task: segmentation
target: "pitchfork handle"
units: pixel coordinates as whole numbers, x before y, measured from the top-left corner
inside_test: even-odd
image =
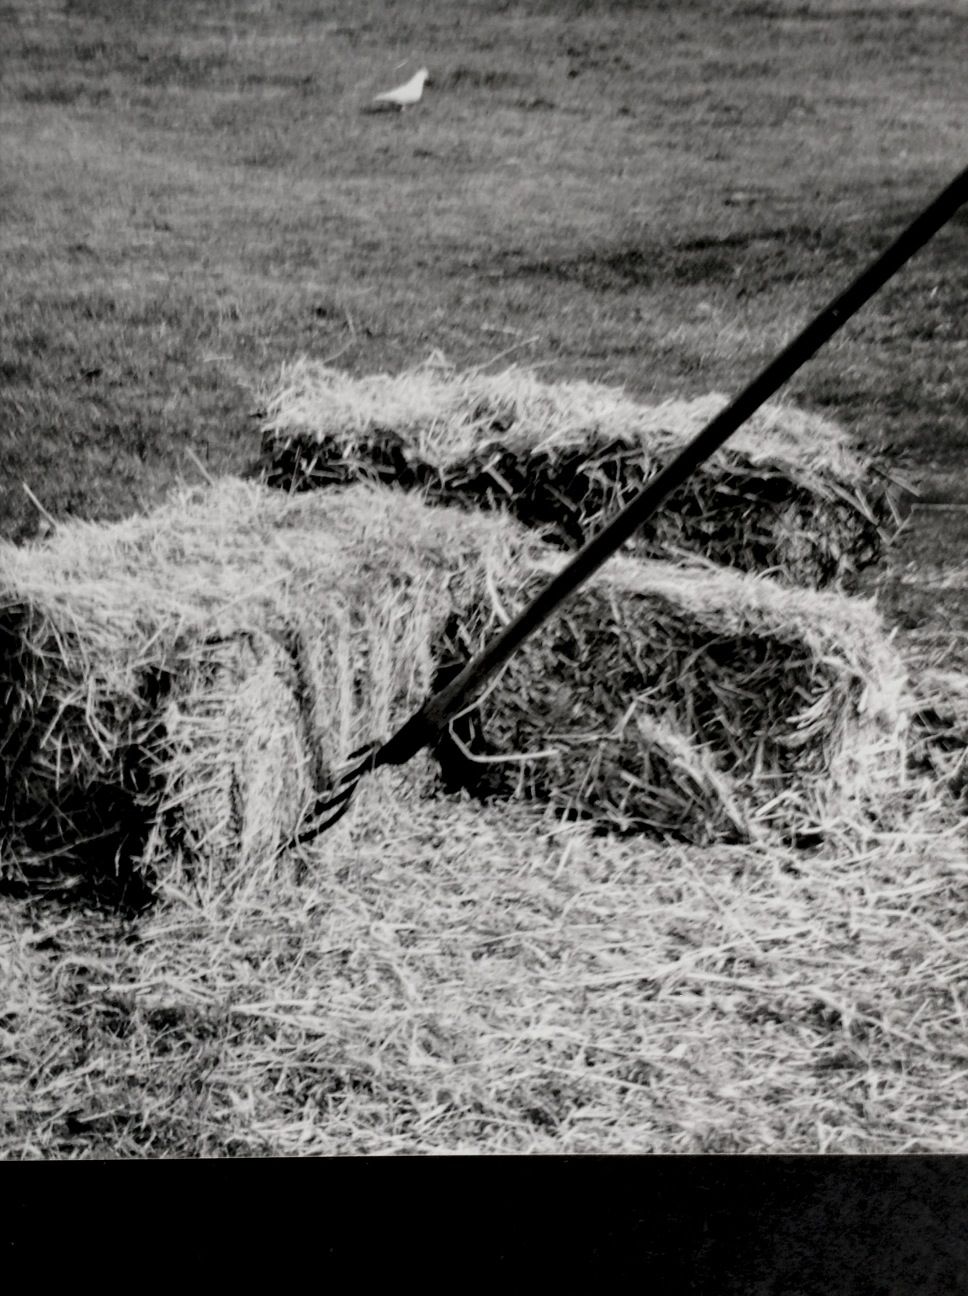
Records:
[[[418,710],[374,755],[373,765],[402,764],[435,739],[449,719],[468,703],[523,642],[651,516],[653,512],[828,340],[968,201],[968,171],[966,167],[869,267],[819,313],[746,388],[737,395],[705,428],[554,576],[546,587],[447,685],[429,697]]]

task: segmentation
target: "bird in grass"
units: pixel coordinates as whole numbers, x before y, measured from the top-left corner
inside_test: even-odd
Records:
[[[421,98],[424,86],[429,78],[428,68],[421,68],[405,83],[393,89],[375,96],[373,103],[384,103],[399,108],[402,112],[406,107],[415,105]]]

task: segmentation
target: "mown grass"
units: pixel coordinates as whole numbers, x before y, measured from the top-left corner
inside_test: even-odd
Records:
[[[157,502],[176,479],[241,470],[258,455],[258,403],[286,359],[334,355],[354,373],[409,366],[437,347],[463,367],[510,349],[548,375],[623,382],[644,397],[735,389],[965,162],[968,125],[962,18],[957,0],[781,3],[691,0],[682,3],[354,4],[72,0],[5,7],[0,246],[0,533],[24,540],[45,522],[23,483],[52,517],[116,518]],[[2,903],[1,1155],[50,1157],[431,1151],[951,1151],[962,1144],[964,858],[960,843],[876,841],[865,854],[762,859],[567,845],[542,825],[449,812],[408,819],[391,790],[322,847],[309,876],[246,909],[167,889],[139,920],[39,896]],[[962,214],[794,383],[797,400],[843,420],[861,442],[907,468],[934,500],[965,500],[966,220]],[[945,655],[968,616],[958,593],[903,582],[964,552],[964,514],[916,513],[887,604],[925,651]],[[426,61],[435,79],[419,109],[400,116],[361,112],[371,95]]]
[[[39,520],[20,483],[25,479],[53,515],[118,516],[159,495],[198,451],[215,471],[236,469],[252,455],[254,393],[286,357],[335,352],[357,372],[412,363],[437,346],[459,363],[477,363],[511,344],[555,373],[619,380],[646,394],[735,388],[951,175],[966,152],[964,97],[956,5],[811,6],[610,4],[400,7],[319,6],[305,2],[270,16],[257,5],[211,2],[175,10],[101,3],[13,7],[4,79],[3,365],[3,533],[23,537]],[[938,497],[957,498],[965,419],[963,219],[939,238],[796,383],[797,395],[846,419],[860,437],[907,455]],[[402,116],[359,112],[402,59],[432,62],[435,82],[419,109]]]

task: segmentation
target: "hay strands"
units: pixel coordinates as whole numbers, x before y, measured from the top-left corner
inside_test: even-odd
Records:
[[[434,741],[447,724],[469,705],[518,648],[580,586],[661,506],[663,502],[790,378],[951,219],[968,198],[968,166],[904,229],[887,249],[830,302],[788,343],[786,347],[657,474],[601,531],[594,535],[509,624],[445,686],[429,696],[417,711],[385,742],[376,741],[356,750],[345,763],[332,772],[329,786],[295,835],[294,843],[305,844],[336,823],[345,813],[361,777],[382,765],[403,764]]]

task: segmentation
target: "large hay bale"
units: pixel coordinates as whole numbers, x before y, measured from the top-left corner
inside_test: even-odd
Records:
[[[561,557],[507,517],[425,506],[420,497],[369,486],[294,496],[253,484],[228,481],[179,495],[149,516],[109,526],[66,525],[45,545],[0,547],[0,765],[3,779],[0,857],[6,870],[26,872],[51,857],[87,870],[133,860],[171,870],[178,862],[248,885],[267,876],[333,767],[364,741],[390,733],[429,692],[434,681],[523,601]],[[516,657],[483,704],[484,723],[497,754],[532,753],[513,766],[532,795],[589,811],[606,827],[654,831],[703,840],[814,825],[826,815],[847,813],[851,794],[876,800],[875,772],[895,754],[897,661],[870,607],[839,595],[794,592],[769,581],[703,566],[693,569],[617,559]],[[507,764],[485,766],[501,775],[490,791],[508,792]],[[536,761],[533,751],[551,745],[557,755]]]
[[[484,796],[523,794],[587,815],[614,829],[658,832],[694,842],[772,836],[809,841],[833,825],[857,824],[883,807],[903,778],[904,669],[872,605],[834,592],[792,591],[769,580],[719,568],[619,559],[607,566],[592,587],[582,590],[547,630],[524,645],[479,707],[462,720],[440,753],[450,777]],[[498,615],[492,602],[463,611],[449,627],[441,655],[456,664],[496,631]],[[548,576],[536,572],[518,598]]]
[[[554,543],[575,548],[623,504],[727,402],[722,394],[642,406],[617,388],[586,382],[542,383],[531,370],[513,367],[497,374],[458,373],[436,360],[395,376],[380,374],[357,379],[336,369],[303,360],[287,367],[267,404],[261,467],[269,484],[296,491],[368,478],[423,491],[431,502],[504,509]],[[668,557],[684,551],[748,571],[771,571],[790,582],[819,587],[845,581],[880,557],[885,540],[896,528],[895,485],[852,448],[843,429],[830,421],[774,399],[756,413],[638,534],[631,547],[642,555]]]
[[[519,551],[537,542],[493,519],[427,509],[420,500],[361,487],[338,495],[290,497],[254,484],[226,480],[214,488],[184,492],[151,515],[108,526],[70,524],[43,545],[0,547],[0,858],[7,873],[49,857],[90,868],[117,866],[122,859],[164,860],[172,851],[218,870],[271,862],[325,779],[329,762],[401,721],[429,689],[436,668],[431,649],[455,603],[477,599],[491,566],[513,572]]]

